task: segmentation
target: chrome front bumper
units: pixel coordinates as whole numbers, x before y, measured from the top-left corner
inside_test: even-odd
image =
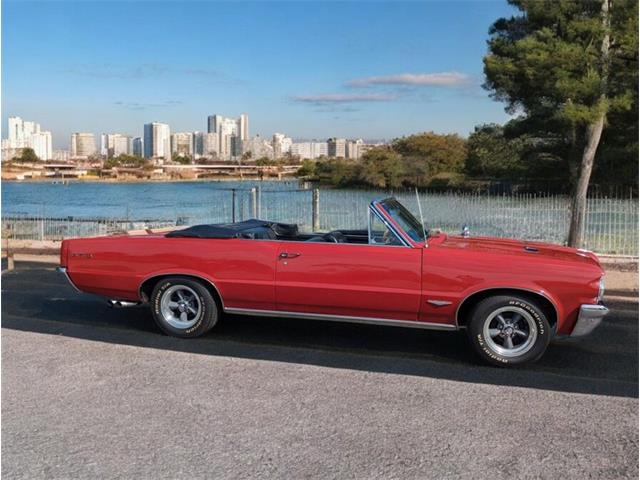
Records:
[[[572,337],[578,337],[587,335],[593,331],[601,322],[604,316],[608,314],[609,310],[608,308],[602,305],[592,304],[581,305],[577,321],[571,334],[569,335]]]
[[[76,291],[81,292],[73,282],[69,276],[66,267],[64,267],[58,266],[60,267],[56,267],[56,271],[59,273],[63,274],[69,283]]]

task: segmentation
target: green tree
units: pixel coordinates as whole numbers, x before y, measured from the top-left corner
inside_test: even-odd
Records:
[[[442,135],[431,132],[427,132],[394,140],[392,144],[393,150],[403,156],[409,162],[414,162],[423,165],[419,170],[424,177],[430,177],[442,172],[459,172],[463,169],[466,156],[466,141],[457,134]]]
[[[509,0],[521,13],[510,18],[498,19],[490,29],[489,52],[484,59],[485,87],[493,91],[494,99],[507,102],[507,112],[520,112],[541,124],[548,122],[556,127],[555,132],[560,132],[567,146],[567,160],[574,193],[569,239],[570,246],[581,246],[586,210],[586,196],[596,154],[606,123],[607,115],[615,111],[631,107],[637,97],[638,6],[635,0]]]
[[[104,167],[107,168],[122,167],[137,168],[144,167],[148,163],[146,159],[136,156],[124,154],[109,159],[104,163]]]
[[[313,160],[305,159],[297,172],[297,175],[303,177],[315,177],[316,173],[316,164]]]
[[[192,160],[190,156],[182,154],[174,153],[172,156],[172,161],[183,165],[187,165],[192,163]]]
[[[340,187],[349,186],[355,183],[358,183],[359,171],[358,165],[353,161],[348,160],[341,158],[328,158],[317,162],[315,171],[317,180],[322,183]]]
[[[35,151],[31,148],[27,147],[22,149],[20,156],[14,157],[12,160],[21,163],[35,163],[40,161],[39,157],[36,155]]]
[[[254,163],[258,166],[273,166],[278,165],[278,161],[270,158],[266,156],[262,156],[264,157],[258,158]]]
[[[524,173],[525,167],[522,158],[524,147],[524,138],[506,138],[503,126],[495,124],[486,124],[484,125],[476,126],[474,131],[467,140],[467,146],[468,152],[465,164],[465,171],[471,175],[476,176],[509,179],[519,178]]]
[[[360,179],[365,183],[376,187],[385,188],[395,188],[399,187],[403,184],[406,173],[405,164],[400,154],[389,148],[385,147],[377,147],[368,151],[363,155],[362,160],[360,174]]]

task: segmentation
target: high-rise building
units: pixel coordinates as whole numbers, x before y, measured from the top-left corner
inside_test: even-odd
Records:
[[[274,157],[277,159],[291,153],[292,139],[283,134],[279,133],[274,133],[272,143],[274,153]]]
[[[328,145],[328,156],[338,158],[346,158],[346,139],[342,138],[332,138],[327,141]]]
[[[362,139],[358,139],[356,140],[351,140],[347,142],[346,147],[346,157],[350,159],[359,160],[362,154],[362,146],[364,143]]]
[[[19,117],[9,117],[8,122],[8,135],[6,148],[14,150],[25,148],[32,148],[37,156],[42,160],[49,160],[53,158],[52,139],[52,135],[50,131],[42,131],[39,123],[29,121],[25,121]]]
[[[130,155],[132,152],[132,138],[127,135],[112,133],[114,134],[101,134],[101,143],[100,154],[109,158],[116,157],[120,155]]]
[[[85,159],[96,153],[96,148],[95,137],[93,133],[84,133],[76,132],[71,135],[71,158],[83,158]]]
[[[243,141],[243,153],[250,153],[252,161],[262,158],[274,159],[274,153],[273,142],[270,142],[263,138],[257,135],[250,139]]]
[[[32,134],[28,142],[29,146],[33,149],[36,155],[42,160],[49,160],[53,158],[52,135],[50,131],[41,131]]]
[[[219,149],[220,145],[219,136],[217,133],[207,133],[203,135],[202,152],[203,156],[210,158],[219,158]]]
[[[194,152],[193,147],[194,142],[193,140],[194,134],[190,132],[181,132],[177,133],[171,134],[171,151],[172,155],[176,154],[180,156],[186,156],[193,157]]]
[[[249,120],[247,114],[241,114],[238,119],[229,118],[218,115],[212,115],[207,118],[207,129],[208,133],[214,133],[218,135],[218,147],[216,150],[219,158],[226,160],[232,159],[241,155],[242,151],[243,142],[249,139]]]
[[[147,158],[163,159],[167,161],[171,161],[170,127],[166,124],[154,122],[144,125],[144,157]]]
[[[301,142],[297,143],[292,143],[290,151],[291,155],[299,157],[301,159],[315,159],[328,156],[328,146],[327,142]]]
[[[137,137],[133,139],[132,144],[132,153],[134,156],[141,157],[143,156],[143,141],[141,137]]]
[[[240,141],[248,140],[249,138],[249,122],[248,115],[246,114],[241,114],[238,120],[239,128],[238,126],[239,131]]]

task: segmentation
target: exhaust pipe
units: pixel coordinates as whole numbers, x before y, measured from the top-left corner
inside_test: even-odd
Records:
[[[139,302],[133,302],[127,301],[115,300],[111,299],[113,300],[108,300],[108,303],[110,307],[115,308],[124,308],[131,307],[139,305]]]

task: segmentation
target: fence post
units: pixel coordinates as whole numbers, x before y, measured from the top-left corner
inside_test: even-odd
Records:
[[[314,189],[312,192],[312,226],[313,226],[312,230],[315,232],[320,230],[320,217],[319,219],[320,211],[320,193],[319,189]]]
[[[236,201],[236,189],[232,189],[232,223],[235,223],[236,215],[236,211],[235,207]]]
[[[257,190],[254,186],[251,190],[251,197],[252,215],[253,219],[258,217],[257,210]]]
[[[261,204],[261,194],[262,192],[261,187],[262,186],[258,185],[257,190],[257,217],[260,218],[262,217]]]
[[[40,231],[40,240],[43,241],[44,239],[44,233],[45,227],[44,229],[44,224],[45,208],[43,203],[42,205],[41,212]]]
[[[6,245],[7,265],[7,270],[10,271],[14,270],[14,255],[12,251],[11,252],[9,242],[9,238],[7,235]]]

